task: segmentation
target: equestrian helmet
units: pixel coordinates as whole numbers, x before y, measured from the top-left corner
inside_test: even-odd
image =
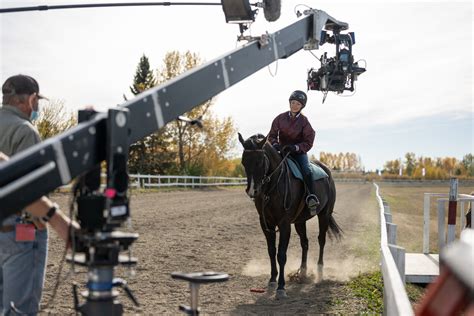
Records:
[[[307,97],[306,93],[300,90],[296,90],[290,95],[289,99],[290,103],[292,100],[295,100],[299,102],[303,105],[303,109],[305,106],[307,101]]]

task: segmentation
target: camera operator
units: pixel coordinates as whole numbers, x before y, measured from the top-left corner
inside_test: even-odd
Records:
[[[0,223],[0,315],[9,315],[14,312],[11,308],[12,302],[16,310],[29,315],[35,315],[39,308],[44,280],[45,267],[48,249],[48,235],[46,221],[52,226],[64,240],[68,240],[68,229],[71,222],[49,199],[43,197],[33,203],[24,210],[20,210]],[[31,122],[38,117],[40,99],[46,99],[39,92],[39,85],[34,78],[24,75],[18,75],[8,78],[2,86],[3,102],[0,111],[0,153],[0,161],[7,158],[40,142],[40,137],[38,132]],[[78,227],[74,222],[73,227]]]

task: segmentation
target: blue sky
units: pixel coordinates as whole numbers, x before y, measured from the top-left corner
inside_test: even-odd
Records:
[[[318,156],[320,151],[333,152],[356,152],[367,169],[381,168],[386,161],[403,157],[406,152],[413,152],[418,156],[453,156],[459,159],[465,154],[474,152],[472,30],[473,14],[471,1],[337,1],[283,1],[281,18],[275,23],[265,22],[261,13],[251,29],[253,35],[276,31],[295,21],[294,3],[303,3],[326,12],[337,19],[349,23],[350,30],[355,32],[357,42],[353,49],[355,59],[366,59],[368,72],[359,77],[356,94],[351,97],[340,97],[330,93],[323,105],[321,92],[310,91],[308,105],[304,111],[317,133],[314,149],[309,153]],[[224,16],[220,7],[165,7],[137,8],[89,9],[37,12],[0,15],[0,78],[2,82],[11,75],[19,73],[30,74],[38,79],[43,92],[51,98],[62,99],[72,110],[91,104],[100,110],[121,103],[123,92],[130,96],[129,89],[140,56],[144,53],[149,57],[153,68],[159,68],[166,51],[174,50],[198,52],[204,60],[210,61],[236,48],[237,26],[225,24]],[[319,62],[307,52],[301,51],[286,60],[280,60],[220,94],[215,100],[214,112],[222,117],[231,116],[240,132],[247,136],[259,132],[268,132],[272,119],[278,114],[288,109],[287,99],[292,90],[305,88],[307,69],[319,66]],[[25,5],[76,3],[65,1],[36,1],[2,0],[1,8]],[[313,52],[319,57],[324,51],[334,54],[334,47],[324,45],[321,50]]]

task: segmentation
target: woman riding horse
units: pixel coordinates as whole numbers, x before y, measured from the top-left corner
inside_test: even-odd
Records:
[[[315,136],[315,132],[308,120],[301,112],[307,102],[307,96],[303,91],[297,90],[289,96],[290,107],[290,111],[279,114],[272,122],[271,129],[268,135],[268,140],[278,152],[290,153],[291,157],[298,162],[302,170],[304,180],[309,193],[305,200],[311,215],[317,215],[317,209],[319,202],[315,194],[310,167],[308,159],[307,152],[312,148]]]
[[[272,128],[268,138],[258,133],[245,140],[239,132],[239,140],[243,147],[242,161],[247,178],[246,192],[254,201],[259,217],[261,227],[266,239],[271,268],[269,288],[273,288],[277,283],[276,298],[287,298],[285,287],[285,267],[287,259],[287,251],[291,234],[291,224],[294,224],[296,231],[299,236],[302,252],[299,272],[300,276],[305,277],[307,269],[307,259],[309,242],[306,231],[306,221],[318,214],[319,230],[318,240],[319,244],[318,275],[322,277],[324,258],[324,250],[327,232],[339,239],[342,235],[342,231],[332,216],[336,198],[336,191],[335,184],[330,171],[325,165],[317,161],[318,166],[328,175],[314,182],[307,176],[309,167],[306,153],[312,146],[314,139],[314,131],[306,118],[300,113],[307,100],[305,92],[295,90],[290,97],[290,111],[281,114],[273,121]],[[314,197],[305,198],[306,194],[304,183],[293,175],[288,164],[287,153],[283,156],[277,151],[283,146],[282,151],[290,153],[303,167],[308,188]],[[276,232],[280,233],[277,246],[276,242]],[[310,205],[313,209],[312,215],[308,210]]]

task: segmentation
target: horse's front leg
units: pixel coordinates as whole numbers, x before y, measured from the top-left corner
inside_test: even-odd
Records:
[[[279,241],[277,258],[279,266],[279,270],[280,272],[278,280],[278,286],[276,294],[276,299],[282,299],[287,297],[285,286],[285,266],[287,259],[287,251],[289,243],[291,232],[291,225],[288,223],[282,223],[284,224],[279,226],[280,232],[280,236]]]
[[[276,278],[278,274],[276,263],[276,238],[275,225],[269,226],[268,223],[266,225],[264,218],[260,215],[260,224],[263,232],[265,236],[267,242],[267,246],[268,254],[270,259],[271,267],[271,276],[268,285],[269,289],[274,289],[276,286]]]
[[[307,236],[306,227],[306,222],[302,222],[298,223],[295,223],[295,227],[300,239],[300,244],[302,249],[302,253],[300,269],[299,273],[301,277],[306,277],[307,269],[307,264],[308,244],[309,244]]]

